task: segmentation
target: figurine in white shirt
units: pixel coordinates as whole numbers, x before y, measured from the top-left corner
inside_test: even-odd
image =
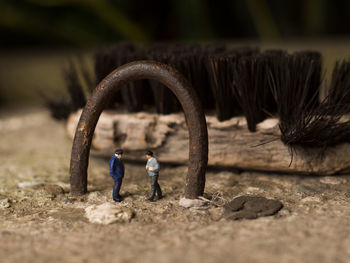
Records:
[[[151,151],[147,151],[146,153],[146,157],[148,160],[146,166],[146,170],[151,180],[151,191],[150,196],[147,200],[152,201],[158,200],[162,198],[162,192],[159,184],[158,183],[158,179],[160,167],[159,163],[155,157],[153,157],[153,152]]]

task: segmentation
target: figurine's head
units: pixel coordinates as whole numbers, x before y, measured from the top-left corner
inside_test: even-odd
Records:
[[[123,153],[123,150],[119,149],[115,151],[115,154],[117,158],[121,158]]]
[[[145,154],[148,159],[152,158],[153,156],[153,152],[151,151],[147,151]]]

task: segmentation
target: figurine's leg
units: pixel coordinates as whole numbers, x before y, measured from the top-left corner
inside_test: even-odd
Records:
[[[121,196],[120,198],[119,192],[121,187],[122,182],[122,178],[117,178],[119,179],[115,179],[114,183],[113,192],[113,200],[116,201],[120,201]]]
[[[156,176],[156,187],[157,199],[161,199],[162,197],[162,191],[158,182],[158,176]]]
[[[151,184],[151,190],[149,198],[150,201],[154,201],[153,200],[155,196],[156,188],[156,176],[150,176]]]
[[[123,178],[118,179],[120,180],[119,183],[118,196],[119,200],[120,199],[123,197],[120,195],[120,191],[122,184]]]

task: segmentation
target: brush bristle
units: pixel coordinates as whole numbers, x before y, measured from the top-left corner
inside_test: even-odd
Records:
[[[243,113],[247,120],[249,131],[256,131],[256,125],[270,115],[278,114],[280,120],[281,140],[291,148],[298,146],[309,147],[320,147],[324,149],[329,146],[350,141],[350,122],[342,121],[342,116],[350,111],[350,61],[337,62],[333,72],[329,93],[325,100],[320,103],[319,98],[321,82],[321,70],[322,58],[320,52],[308,51],[303,51],[290,54],[283,50],[267,50],[261,53],[259,49],[249,47],[233,48],[222,44],[210,45],[167,43],[159,43],[143,47],[137,47],[130,43],[125,42],[108,49],[102,49],[95,54],[95,79],[97,84],[117,67],[132,61],[148,59],[171,65],[184,75],[194,87],[205,110],[215,110],[219,122]],[[145,105],[151,105],[155,106],[157,113],[164,114],[181,111],[181,106],[174,94],[159,82],[147,80],[140,80],[126,85],[112,98],[108,107],[114,109],[115,103],[124,104],[129,112],[142,111]],[[73,111],[84,106],[86,101],[83,86],[79,81],[78,74],[82,75],[87,86],[94,86],[93,80],[80,60],[79,74],[71,61],[68,68],[64,72],[70,101],[64,100],[57,102],[47,99],[47,105],[57,118],[66,117],[69,111]]]
[[[266,66],[266,62],[262,54],[246,57],[244,57],[239,60],[237,65],[234,69],[234,73],[233,91],[242,108],[248,124],[248,129],[252,132],[256,131],[256,125],[267,117],[269,108],[271,108],[268,104],[272,97],[267,81]]]
[[[328,100],[331,105],[340,104],[350,104],[350,61],[337,61],[332,74],[332,78],[329,89]]]
[[[122,42],[118,44],[111,47],[102,49],[95,53],[94,58],[95,63],[94,67],[96,78],[96,85],[102,81],[105,77],[118,67],[131,61],[128,60],[131,53],[135,52],[135,47],[132,43],[126,42]],[[125,104],[129,110],[134,111],[129,103],[128,96],[129,92],[125,86],[116,92],[110,100],[105,107],[111,109],[115,107],[115,103]]]
[[[73,112],[71,102],[67,99],[60,99],[60,100],[49,98],[46,96],[44,96],[45,104],[45,105],[49,110],[53,118],[59,120],[63,120],[68,118],[70,113]]]
[[[78,77],[78,73],[72,61],[70,59],[69,64],[69,68],[63,71],[63,75],[67,85],[67,90],[71,99],[71,104],[73,112],[74,111],[79,109],[85,106],[86,100],[82,85],[81,84]]]
[[[350,141],[350,122],[340,122],[341,118],[349,107],[349,105],[330,102],[330,97],[328,97],[321,103],[319,103],[319,94],[321,70],[321,59],[318,53],[307,54],[298,53],[281,58],[280,63],[276,63],[280,70],[278,75],[279,79],[270,72],[270,81],[273,93],[276,100],[280,120],[281,140],[292,149],[297,146],[310,147],[318,147],[324,150],[328,147],[344,142]]]
[[[216,104],[216,114],[219,121],[223,121],[229,119],[234,116],[236,116],[242,112],[241,106],[234,94],[232,87],[236,77],[234,73],[238,63],[241,57],[248,56],[253,54],[258,53],[258,49],[247,47],[239,48],[231,49],[214,54],[209,54],[206,63],[207,68],[212,92],[214,96]]]

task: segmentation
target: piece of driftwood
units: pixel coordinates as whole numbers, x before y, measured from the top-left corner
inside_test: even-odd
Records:
[[[280,134],[277,118],[270,118],[259,124],[255,133],[249,132],[247,128],[247,123],[244,117],[236,117],[220,123],[214,116],[206,116],[208,126],[209,142],[209,166],[216,166],[229,167],[246,170],[285,172],[325,175],[350,172],[350,145],[346,143],[334,147],[330,147],[320,156],[320,149],[313,149],[297,148],[293,153],[293,160],[290,150],[279,139]],[[144,153],[146,149],[154,150],[159,160],[166,163],[183,164],[188,163],[188,133],[185,119],[182,113],[166,115],[161,115],[143,112],[137,113],[120,113],[113,111],[104,111],[100,117],[94,134],[91,155],[111,156],[116,148],[121,148],[125,150],[125,159],[140,161],[145,161]],[[73,139],[75,129],[82,111],[79,111],[70,115],[67,124],[67,132],[69,137]]]

